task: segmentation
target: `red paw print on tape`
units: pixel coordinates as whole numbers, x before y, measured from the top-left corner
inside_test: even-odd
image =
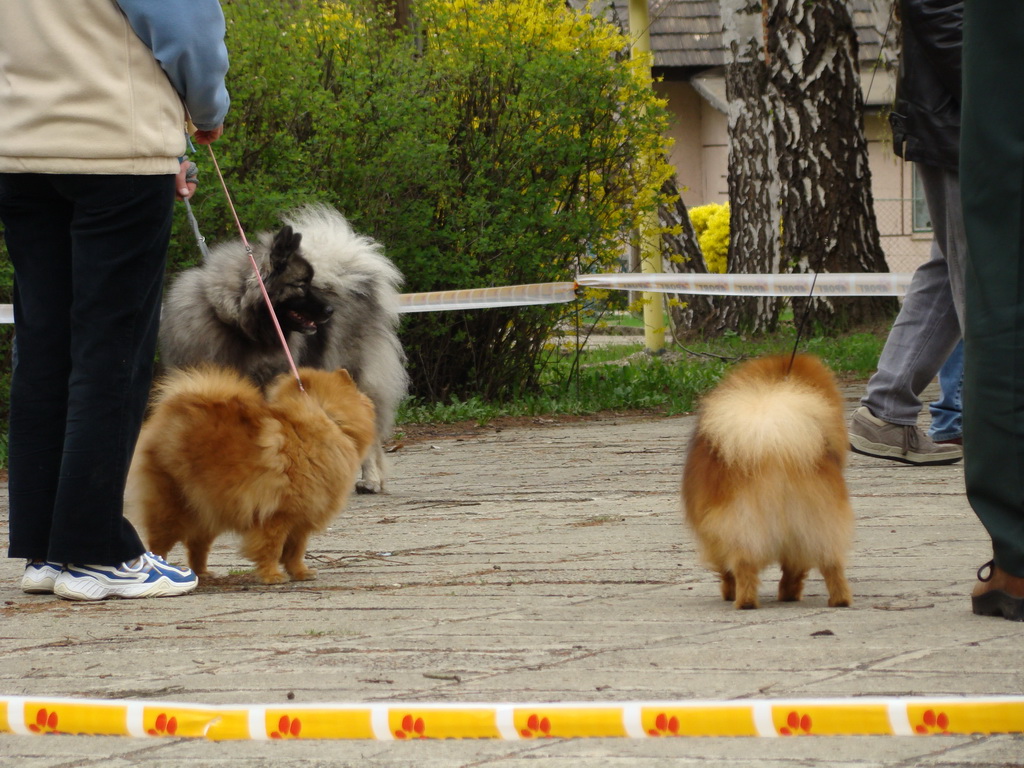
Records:
[[[678,717],[674,716],[670,717],[665,713],[659,713],[655,720],[655,728],[647,730],[650,736],[668,736],[679,735],[680,723]]]
[[[278,722],[278,729],[268,735],[273,739],[299,738],[301,730],[301,721],[297,718],[292,719],[287,715],[283,715]]]
[[[58,720],[58,716],[56,712],[49,712],[44,708],[40,708],[36,715],[35,722],[28,725],[29,730],[34,733],[47,734],[54,734],[61,733],[57,730]]]
[[[531,714],[527,721],[527,727],[521,730],[521,735],[525,738],[550,738],[551,724],[549,718],[545,717],[541,718],[536,714]]]
[[[931,733],[949,733],[949,718],[947,714],[943,712],[937,712],[930,709],[923,712],[923,722],[916,725],[915,728],[916,733],[923,735]]]
[[[415,738],[427,738],[425,734],[425,721],[421,718],[415,718],[411,715],[406,715],[403,719],[401,725],[401,729],[395,731],[395,736],[400,739]]]
[[[153,728],[148,729],[147,732],[150,736],[163,736],[165,735],[172,736],[176,735],[178,724],[175,717],[169,717],[164,713],[160,713],[157,717]]]
[[[810,715],[806,714],[801,715],[795,711],[791,711],[787,717],[787,725],[779,729],[780,734],[786,736],[797,735],[806,735],[811,733],[812,723]]]

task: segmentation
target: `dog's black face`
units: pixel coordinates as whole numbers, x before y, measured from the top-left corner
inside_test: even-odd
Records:
[[[285,226],[275,235],[270,254],[271,273],[265,280],[267,290],[279,322],[283,330],[307,335],[316,333],[319,326],[329,321],[334,309],[324,295],[312,286],[314,269],[301,253],[301,234],[293,231],[290,226]]]

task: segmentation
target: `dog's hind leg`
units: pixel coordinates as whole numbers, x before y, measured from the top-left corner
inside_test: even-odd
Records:
[[[208,558],[214,537],[206,532],[192,533],[186,540],[186,546],[188,553],[189,566],[198,577],[206,578],[211,575],[208,570]]]
[[[144,484],[143,489],[138,497],[132,497],[141,509],[141,521],[146,533],[146,544],[149,551],[165,559],[175,545],[186,538],[187,525],[191,517],[186,501],[172,477],[161,470],[149,466],[145,471],[148,483]]]
[[[778,591],[778,600],[785,602],[797,601],[801,600],[805,580],[808,572],[807,568],[800,568],[784,560],[781,564],[782,570],[782,576],[779,582]]]
[[[290,530],[284,544],[281,559],[282,564],[293,580],[299,581],[306,580],[314,580],[317,576],[317,570],[306,566],[304,557],[310,532],[307,528]]]
[[[819,567],[826,583],[829,595],[828,606],[833,607],[849,607],[852,602],[852,594],[845,576],[842,563],[821,564]]]
[[[362,465],[362,478],[356,482],[356,492],[360,494],[375,494],[383,492],[385,477],[385,460],[383,448],[379,441],[375,441]]]
[[[738,560],[731,570],[735,578],[736,592],[734,605],[738,609],[758,609],[759,568],[748,560]]]
[[[264,584],[282,583],[288,579],[279,566],[287,533],[286,526],[278,519],[272,518],[265,523],[246,532],[242,544],[242,554],[255,563],[257,575]]]
[[[735,600],[736,586],[735,578],[731,572],[724,568],[719,570],[721,594],[724,601],[731,602]]]

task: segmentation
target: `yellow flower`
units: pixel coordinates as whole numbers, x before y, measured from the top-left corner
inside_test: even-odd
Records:
[[[689,209],[689,215],[708,270],[713,273],[725,273],[727,269],[727,261],[730,231],[729,203],[719,204],[714,203]]]

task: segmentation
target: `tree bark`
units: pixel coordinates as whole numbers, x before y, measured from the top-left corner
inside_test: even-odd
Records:
[[[887,272],[875,221],[857,61],[857,42],[848,4],[842,0],[765,0],[765,4],[743,0],[722,0],[725,39],[732,57],[725,76],[729,107],[729,192],[732,211],[729,271],[735,273],[830,272]],[[810,320],[827,333],[891,317],[897,305],[892,298],[823,298],[793,301],[796,318],[808,311]],[[720,329],[742,331],[771,331],[777,327],[781,300],[771,298],[743,299],[730,297],[719,301]]]
[[[781,259],[790,271],[801,273],[826,272],[888,272],[875,218],[866,138],[862,129],[863,101],[859,80],[857,40],[848,5],[842,0],[819,0],[811,4],[800,0],[774,0],[768,19],[768,52],[772,94],[777,98],[777,106],[772,112],[772,130],[780,147],[778,163],[781,196],[778,203],[782,226]],[[891,317],[896,301],[889,297],[823,298],[793,302],[797,317],[808,311],[808,320],[825,329],[838,330]]]
[[[679,192],[677,181],[673,178],[665,183],[662,192],[674,199],[674,203],[662,207],[659,212],[660,225],[663,229],[662,244],[664,269],[668,272],[707,274],[707,268],[686,207]],[[677,337],[707,333],[716,326],[718,313],[713,297],[700,295],[678,294],[669,294],[667,303],[669,318],[673,332]]]
[[[777,203],[780,193],[775,159],[778,153],[770,121],[775,102],[763,49],[764,41],[761,4],[746,0],[723,0],[722,7],[726,43],[730,49],[731,61],[726,70],[726,95],[729,107],[728,122],[729,143],[728,186],[730,205],[730,240],[727,272],[739,274],[774,274],[781,271],[778,231],[779,210]],[[773,297],[721,297],[716,302],[719,308],[717,331],[771,332],[777,327],[781,301]]]

